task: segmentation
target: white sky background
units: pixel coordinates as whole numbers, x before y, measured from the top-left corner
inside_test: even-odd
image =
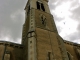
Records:
[[[49,1],[49,5],[52,15],[53,13],[54,18],[59,34],[66,40],[78,43],[80,43],[80,0],[51,0]],[[15,1],[9,0],[4,1],[6,0],[0,0],[0,40],[3,41],[9,41],[19,43],[21,42],[22,26],[25,20],[25,15],[24,15],[25,13],[24,8],[27,2],[27,0],[13,0]]]

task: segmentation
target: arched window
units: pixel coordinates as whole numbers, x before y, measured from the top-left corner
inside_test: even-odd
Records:
[[[51,52],[48,52],[48,60],[51,60]]]
[[[69,60],[73,60],[73,56],[68,52],[67,53]]]
[[[49,51],[48,53],[48,57],[47,60],[53,60],[53,56],[52,52]]]
[[[76,49],[79,56],[80,56],[80,50],[78,49]]]
[[[40,18],[41,22],[45,27],[46,25],[46,17],[44,15],[40,14]]]
[[[4,56],[4,60],[10,60],[10,52],[8,51],[6,51]]]
[[[37,6],[37,9],[40,10],[45,11],[45,9],[43,3],[39,1],[36,2]]]

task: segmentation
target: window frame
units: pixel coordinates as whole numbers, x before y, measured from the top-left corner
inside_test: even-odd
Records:
[[[36,3],[37,7],[38,10],[45,11],[45,9],[44,5],[41,1],[37,1]]]
[[[46,26],[46,17],[42,14],[40,14],[40,18],[42,25]]]
[[[72,58],[74,57],[67,51],[67,53],[69,60],[74,60]]]
[[[8,59],[9,60],[10,60],[10,56],[11,58],[10,54],[11,55],[9,51],[6,51],[4,55],[4,60],[6,60],[6,56]]]

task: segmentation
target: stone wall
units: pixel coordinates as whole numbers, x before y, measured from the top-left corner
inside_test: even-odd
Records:
[[[23,46],[19,44],[18,44],[7,42],[3,41],[5,42],[0,42],[0,60],[4,59],[5,58],[5,59],[16,60],[23,60]],[[9,56],[7,57],[7,52],[9,52],[8,55],[10,55],[10,58]],[[5,54],[6,55],[6,59],[5,56]]]
[[[80,47],[79,44],[76,44],[68,41],[64,41],[66,49],[70,54],[73,60],[79,60],[80,58],[80,57],[77,53],[77,49],[79,49],[80,51]],[[80,53],[79,51],[78,53]]]

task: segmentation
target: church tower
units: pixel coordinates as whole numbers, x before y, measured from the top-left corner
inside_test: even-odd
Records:
[[[61,38],[58,33],[57,29],[55,25],[54,19],[51,13],[50,12],[48,5],[48,0],[28,0],[27,4],[26,5],[24,11],[25,9],[25,23],[23,24],[22,39],[22,43],[20,44],[15,43],[7,41],[0,41],[0,60],[80,60],[80,44],[72,43],[74,42],[67,41]]]
[[[63,39],[59,36],[57,29],[55,25],[55,24],[52,14],[50,12],[48,4],[48,0],[28,0],[28,1],[25,7],[25,22],[23,26],[22,39],[22,43],[24,46],[24,60],[69,60],[68,57],[66,49],[64,45]]]

